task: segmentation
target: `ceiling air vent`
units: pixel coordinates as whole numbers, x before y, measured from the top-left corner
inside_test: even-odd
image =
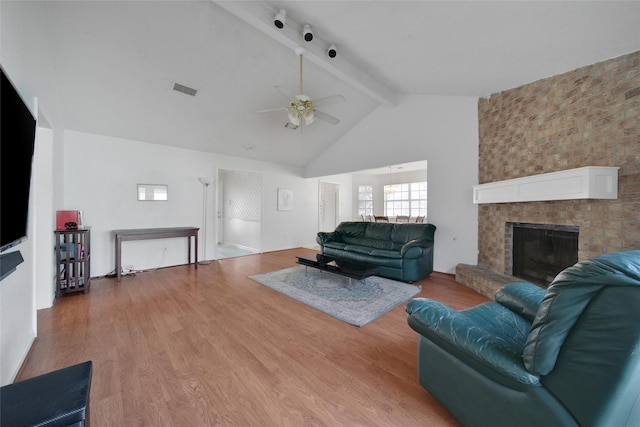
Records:
[[[173,90],[192,96],[196,96],[197,90],[180,84],[178,83],[174,83]]]

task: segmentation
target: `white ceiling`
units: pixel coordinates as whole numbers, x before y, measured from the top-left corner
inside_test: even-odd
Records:
[[[202,1],[50,1],[40,3],[47,11],[47,28],[65,128],[123,138],[300,166],[306,165],[382,104],[392,105],[401,94],[428,94],[481,97],[640,49],[640,2],[523,1],[505,2],[468,1],[325,1],[219,2]],[[305,57],[304,92],[313,99],[335,94],[345,95],[346,103],[321,108],[325,112],[341,119],[340,125],[333,126],[318,120],[301,132],[284,128],[286,112],[256,114],[255,110],[288,105],[287,99],[273,88],[277,84],[298,91],[298,59],[291,46],[298,43],[321,53],[327,43],[336,43],[339,56],[333,60],[319,53]],[[269,24],[278,8],[286,9],[288,18],[287,37]],[[316,38],[310,45],[299,38],[293,24],[310,23]],[[172,90],[174,81],[199,90],[195,98]]]

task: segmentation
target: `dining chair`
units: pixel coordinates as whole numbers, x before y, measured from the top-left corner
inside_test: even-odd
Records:
[[[408,223],[410,219],[410,216],[409,216],[400,215],[396,216],[396,223]]]
[[[389,222],[388,216],[374,216],[375,222]]]
[[[423,223],[425,218],[425,216],[417,216],[416,219],[416,223]]]

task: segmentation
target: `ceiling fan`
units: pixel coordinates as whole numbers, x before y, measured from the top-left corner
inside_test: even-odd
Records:
[[[281,86],[275,86],[275,89],[286,97],[290,102],[289,106],[283,107],[266,109],[255,111],[258,113],[263,113],[279,111],[288,111],[289,122],[285,123],[285,127],[295,129],[302,126],[312,124],[316,118],[337,126],[339,119],[316,109],[316,107],[330,105],[345,102],[345,97],[341,95],[334,95],[313,100],[308,96],[303,93],[303,56],[306,51],[303,47],[298,47],[294,50],[299,57],[300,67],[300,94],[294,95],[288,88]]]

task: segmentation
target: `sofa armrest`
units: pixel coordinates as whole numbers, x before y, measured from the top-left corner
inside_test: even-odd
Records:
[[[407,256],[412,258],[418,258],[424,254],[425,250],[423,250],[433,246],[433,240],[419,239],[414,239],[407,242],[402,246],[400,250],[401,256],[406,257],[408,251],[412,250],[412,253]]]
[[[514,389],[522,389],[527,387],[540,385],[539,377],[527,371],[522,360],[522,342],[526,339],[528,323],[501,305],[494,303],[485,303],[468,310],[456,311],[439,302],[423,298],[416,298],[407,303],[405,309],[408,314],[408,322],[411,328],[440,347],[487,377]],[[487,330],[490,319],[498,320],[502,332],[500,336],[495,330]]]
[[[317,233],[316,242],[321,245],[323,245],[328,242],[333,241],[342,241],[341,236],[340,234],[335,232],[319,232]]]
[[[545,294],[545,290],[534,284],[526,282],[515,282],[504,286],[497,291],[495,295],[495,300],[512,311],[526,318],[532,323]]]

